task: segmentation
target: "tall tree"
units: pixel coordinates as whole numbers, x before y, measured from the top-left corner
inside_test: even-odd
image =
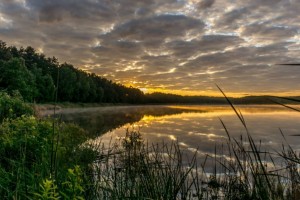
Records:
[[[11,51],[10,53],[10,48],[7,47],[6,43],[0,40],[0,60],[8,61],[8,60],[12,58]]]
[[[77,77],[73,66],[65,63],[65,64],[62,65],[59,70],[59,79],[58,92],[58,96],[60,101],[72,101],[72,100],[74,96],[74,92],[76,89],[76,83]]]
[[[36,85],[37,91],[37,95],[35,100],[38,102],[49,102],[54,101],[54,97],[55,87],[53,80],[50,74],[47,74],[43,75],[42,70],[43,69],[37,68],[35,65],[32,70],[33,75],[34,73]]]
[[[12,58],[11,60],[7,61],[0,61],[0,87],[9,91],[7,92],[13,92],[14,90],[18,90],[21,94],[25,100],[32,102],[37,95],[37,91],[35,83],[35,78],[31,72],[26,68],[24,60],[21,58]]]

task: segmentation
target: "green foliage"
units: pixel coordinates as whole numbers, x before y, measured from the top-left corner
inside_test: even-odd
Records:
[[[32,190],[37,187],[36,183],[51,172],[49,171],[51,148],[51,140],[52,126],[51,122],[45,121],[41,121],[31,116],[27,117],[23,116],[16,119],[5,120],[0,127],[0,165],[9,175],[6,181],[9,187],[6,189],[27,195]],[[32,188],[27,188],[28,181],[32,184]]]
[[[0,166],[3,179],[1,180],[0,184],[6,186],[0,190],[0,195],[9,197],[20,198],[22,199],[29,195],[36,190],[41,179],[49,174],[49,159],[51,152],[50,150],[51,144],[50,136],[52,132],[52,124],[48,121],[41,121],[32,116],[28,116],[22,115],[21,117],[14,119],[5,119],[0,126]]]
[[[72,97],[73,99],[75,89],[78,89],[74,86],[76,86],[76,74],[74,69],[71,65],[65,64],[61,66],[59,70],[59,78],[60,76],[59,83],[59,88],[58,93],[60,102],[61,101],[72,101]]]
[[[64,63],[60,65],[55,57],[51,58],[44,57],[45,55],[37,53],[34,48],[30,47],[17,49],[16,47],[7,47],[6,43],[0,41],[0,88],[4,89],[10,92],[14,90],[18,90],[26,101],[48,102],[55,101],[54,93],[56,89],[58,96],[58,101],[69,102],[90,102],[97,103],[101,102],[114,103],[143,103],[144,94],[138,89],[123,86],[123,85],[114,83],[95,74],[90,74],[75,68],[70,64]]]
[[[67,178],[67,179],[63,184],[64,190],[65,191],[61,193],[65,200],[84,200],[83,194],[84,190],[83,186],[82,172],[79,166],[77,165],[73,168],[75,169],[68,169]]]
[[[32,116],[33,112],[32,108],[23,102],[22,97],[17,93],[11,96],[4,92],[0,92],[1,117],[2,123],[0,123],[0,196],[6,199],[26,199],[30,197],[34,194],[37,199],[56,199],[59,197],[55,191],[59,191],[67,195],[74,193],[74,199],[82,199],[83,187],[80,185],[83,181],[81,168],[75,164],[79,163],[85,170],[95,157],[93,150],[89,150],[80,146],[87,138],[86,132],[73,124],[60,123],[56,120],[46,119],[42,120]],[[49,176],[54,178],[49,180]],[[73,165],[77,167],[72,169]]]
[[[54,181],[55,180],[48,179],[46,179],[42,181],[42,184],[40,184],[40,193],[34,193],[35,197],[35,199],[42,200],[59,200],[60,198],[59,193],[56,191],[58,190],[57,186]]]
[[[0,92],[0,122],[1,122],[6,118],[15,118],[19,117],[23,115],[31,115],[33,114],[33,110],[28,104],[24,103],[24,102],[21,96],[17,91],[13,91],[12,94],[13,92],[12,96],[9,95],[5,92]]]
[[[12,53],[11,55],[10,49],[11,48],[7,47],[6,43],[0,40],[0,60],[2,60],[6,61],[12,58]]]
[[[37,192],[40,188],[42,191],[38,192],[40,199],[56,199],[55,190],[60,191],[65,196],[74,195],[74,199],[81,199],[84,191],[82,184],[83,182],[81,168],[76,163],[80,164],[84,169],[88,168],[88,164],[92,162],[93,156],[89,160],[87,155],[91,156],[91,152],[79,147],[82,142],[86,140],[86,135],[84,131],[76,126],[71,124],[57,123],[53,128],[53,121],[49,120],[40,120],[32,116],[23,116],[19,118],[4,120],[0,127],[0,195],[6,197],[13,197],[26,198]],[[50,175],[55,179],[57,184],[46,179]],[[37,183],[41,183],[41,188]],[[74,166],[76,168],[70,170]],[[53,163],[51,160],[53,157]]]
[[[69,168],[67,171],[67,177],[65,181],[61,184],[61,187],[58,187],[55,180],[53,179],[47,179],[49,178],[44,179],[40,185],[38,192],[33,193],[35,199],[42,200],[56,200],[60,199],[69,200],[82,200],[86,199],[83,196],[84,190],[83,185],[82,172],[79,166],[77,165],[73,168]]]
[[[30,161],[30,163],[26,163],[30,169],[33,166],[30,166],[31,162],[37,164],[41,161],[48,163],[47,160],[41,160],[48,155],[44,154],[49,151],[50,147],[50,137],[53,131],[52,124],[50,121],[39,120],[32,116],[22,116],[22,117],[15,119],[6,120],[1,124],[0,129],[0,137],[1,145],[0,160],[2,164],[6,163],[5,160],[8,159],[17,160],[24,156],[26,157],[26,160]]]
[[[44,75],[41,68],[37,68],[35,65],[34,68],[33,67],[32,72],[36,78],[37,95],[35,99],[36,101],[41,102],[50,102],[54,100],[55,86],[52,78],[50,74],[46,74]]]
[[[15,90],[19,91],[26,101],[28,101],[32,102],[35,97],[37,92],[35,83],[34,78],[35,78],[30,71],[26,68],[24,60],[21,58],[13,58],[8,61],[0,61],[0,88],[5,89],[10,93]]]

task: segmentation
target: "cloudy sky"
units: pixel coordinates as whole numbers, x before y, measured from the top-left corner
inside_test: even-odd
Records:
[[[58,58],[60,63],[67,62],[87,71],[103,76],[114,81],[140,88],[146,91],[160,91],[177,93],[189,95],[218,95],[215,82],[231,96],[266,94],[285,95],[300,95],[300,66],[281,66],[275,64],[284,63],[300,62],[300,0],[294,0],[0,0],[0,40],[5,41],[8,45],[25,46],[29,45],[50,57],[54,56]]]

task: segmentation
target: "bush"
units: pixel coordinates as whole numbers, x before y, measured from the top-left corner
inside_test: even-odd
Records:
[[[33,115],[34,112],[32,107],[27,104],[24,102],[22,97],[18,91],[13,92],[13,94],[12,95],[8,95],[7,93],[2,91],[1,93],[0,91],[0,122],[1,122],[6,118],[11,118],[13,119],[19,117],[23,115]]]
[[[9,198],[18,196],[21,198],[27,196],[38,187],[38,183],[45,177],[49,176],[50,172],[51,144],[51,137],[53,130],[51,121],[39,120],[32,116],[24,116],[14,119],[5,119],[0,126],[0,166],[3,177],[0,183],[0,185],[6,185],[6,188],[0,188],[0,195]]]
[[[9,199],[26,199],[38,191],[43,181],[50,179],[55,181],[60,192],[66,191],[66,180],[71,180],[70,175],[72,171],[68,170],[75,167],[78,162],[84,169],[91,161],[85,154],[85,149],[79,146],[86,140],[86,133],[76,125],[61,123],[48,119],[44,120],[38,119],[33,116],[24,116],[14,119],[4,119],[0,127],[0,196]],[[78,159],[76,155],[81,155]],[[79,172],[79,168],[75,173]],[[80,159],[85,159],[84,161]]]
[[[42,120],[39,120],[32,116],[23,116],[16,119],[4,120],[0,127],[0,141],[1,145],[0,149],[0,160],[1,164],[6,163],[5,160],[9,159],[12,160],[20,160],[23,155],[29,163],[34,163],[45,162],[48,160],[40,160],[44,157],[49,156],[44,154],[50,151],[50,137],[53,130],[51,122]]]

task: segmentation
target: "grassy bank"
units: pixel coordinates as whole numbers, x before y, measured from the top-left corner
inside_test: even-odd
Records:
[[[199,162],[199,154],[196,150],[193,155],[187,154],[177,142],[170,144],[149,144],[141,137],[140,133],[135,131],[127,132],[119,142],[105,146],[101,144],[92,144],[87,141],[89,137],[88,133],[74,124],[67,124],[54,119],[40,119],[34,116],[34,111],[28,104],[24,103],[21,96],[17,95],[10,96],[5,93],[0,93],[1,118],[0,133],[0,196],[4,199],[263,199],[300,199],[300,188],[299,183],[300,179],[298,166],[300,162],[299,154],[292,149],[287,143],[283,143],[282,149],[277,152],[270,152],[262,151],[259,143],[255,143],[247,127],[242,115],[230,104],[244,127],[247,138],[232,138],[225,125],[221,120],[221,122],[228,137],[227,143],[220,148],[214,147],[214,154],[206,156],[203,162]],[[213,162],[213,169],[207,164]]]
[[[80,147],[80,144],[88,138],[88,134],[83,130],[73,124],[66,124],[53,119],[39,119],[33,115],[34,111],[28,104],[24,103],[21,96],[10,96],[5,93],[0,93],[1,120],[0,131],[0,196],[4,199],[52,199],[61,196],[66,196],[65,199],[83,198],[86,189],[82,182],[88,182],[89,177],[85,176],[83,172],[88,170],[88,165],[92,160],[91,156],[93,156],[92,152],[88,149],[84,147]]]

